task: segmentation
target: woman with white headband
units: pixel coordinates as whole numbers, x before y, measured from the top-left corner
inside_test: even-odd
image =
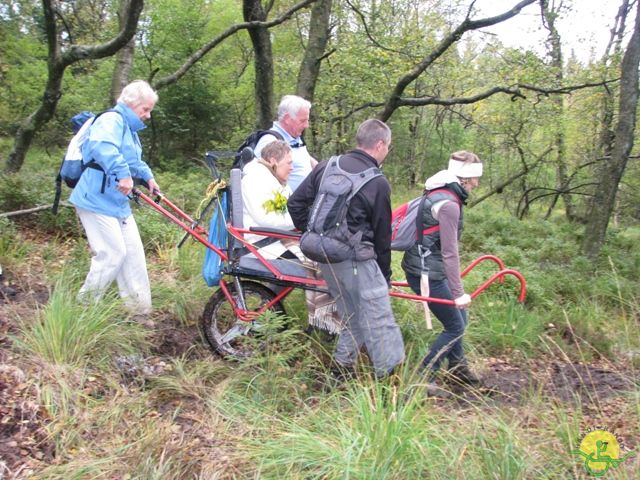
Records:
[[[459,150],[451,155],[447,169],[439,172],[426,180],[422,216],[422,224],[416,244],[406,251],[401,264],[410,286],[417,294],[434,298],[449,299],[455,301],[455,306],[429,302],[429,309],[443,325],[444,329],[432,344],[421,365],[421,371],[426,371],[428,383],[427,393],[442,396],[447,392],[439,388],[436,373],[445,359],[448,363],[448,378],[464,385],[477,385],[481,382],[470,370],[465,359],[462,340],[467,321],[466,309],[471,302],[471,297],[464,292],[460,274],[458,243],[463,227],[463,207],[470,191],[477,187],[482,173],[482,163],[476,154]],[[430,329],[430,317],[427,309],[427,324]]]

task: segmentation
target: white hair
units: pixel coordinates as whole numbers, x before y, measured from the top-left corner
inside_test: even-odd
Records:
[[[125,104],[130,107],[134,107],[146,100],[157,102],[158,96],[151,86],[145,80],[135,80],[124,87],[117,101]]]
[[[307,100],[301,97],[294,95],[286,95],[282,97],[282,98],[278,107],[278,120],[282,120],[285,114],[289,113],[288,114],[293,117],[296,117],[299,111],[303,109],[310,110],[311,108],[311,103]]]

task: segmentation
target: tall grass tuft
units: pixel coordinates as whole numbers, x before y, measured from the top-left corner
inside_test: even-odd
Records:
[[[232,372],[230,365],[222,360],[213,361],[209,359],[201,360],[182,358],[173,359],[171,369],[164,374],[151,379],[150,387],[156,395],[168,398],[187,398],[204,404],[215,395],[218,388]]]
[[[495,425],[488,426],[481,421],[476,431],[472,449],[474,454],[478,457],[478,463],[480,470],[478,478],[492,478],[513,480],[531,478],[532,472],[536,467],[527,453],[526,445],[521,445],[518,433],[514,427],[500,420],[489,421]]]
[[[51,363],[79,365],[89,359],[100,362],[116,353],[130,353],[136,350],[143,341],[143,332],[124,320],[127,315],[118,300],[111,295],[107,295],[99,302],[82,305],[77,301],[75,293],[69,286],[69,276],[64,276],[56,283],[47,305],[41,310],[33,323],[21,321],[20,335],[15,342],[24,349]]]
[[[8,219],[0,217],[0,261],[5,265],[8,263],[17,263],[29,253],[30,247],[22,238],[14,224]]]
[[[440,464],[447,430],[436,428],[434,417],[423,410],[414,395],[404,402],[397,389],[385,383],[365,381],[354,385],[346,391],[336,393],[302,408],[295,415],[272,417],[266,426],[259,428],[257,434],[244,440],[247,449],[246,453],[259,462],[258,470],[262,478],[299,478],[312,479],[335,478],[369,479],[402,478],[425,478],[432,466]]]
[[[478,298],[469,314],[469,328],[466,337],[467,342],[476,345],[481,352],[491,355],[498,355],[502,352],[516,350],[524,354],[530,354],[538,349],[539,337],[543,332],[544,326],[538,316],[518,303],[515,299],[493,293],[493,297]]]

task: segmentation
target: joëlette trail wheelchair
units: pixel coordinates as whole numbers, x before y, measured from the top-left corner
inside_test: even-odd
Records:
[[[327,292],[326,282],[311,277],[308,270],[299,260],[285,259],[266,260],[258,250],[270,242],[282,239],[297,240],[301,233],[268,228],[244,228],[241,186],[242,170],[232,168],[228,186],[222,179],[216,164],[218,157],[214,152],[207,152],[205,158],[214,178],[215,192],[196,221],[163,195],[153,199],[135,188],[133,195],[135,199],[143,201],[186,232],[178,247],[190,237],[203,244],[218,260],[217,290],[211,296],[202,314],[201,325],[205,337],[212,349],[227,358],[243,359],[251,355],[257,346],[255,340],[249,340],[253,333],[261,329],[261,316],[268,310],[285,315],[284,300],[295,288]],[[502,260],[492,255],[483,255],[475,260],[460,273],[464,277],[479,264],[486,261],[494,262],[499,269],[470,294],[473,299],[495,282],[504,282],[506,276],[515,277],[519,282],[518,302],[523,302],[526,294],[526,281],[520,272],[506,268]],[[408,283],[400,281],[393,281],[390,296],[418,302],[432,302],[453,305],[453,301],[416,295],[407,291]],[[212,208],[223,217],[221,242],[210,237],[208,231],[199,224]],[[265,237],[254,244],[245,239],[246,233]],[[242,155],[246,162],[254,157],[252,151],[243,151]]]

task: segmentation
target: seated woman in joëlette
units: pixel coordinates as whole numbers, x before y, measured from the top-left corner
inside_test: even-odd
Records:
[[[246,229],[253,227],[264,227],[285,230],[293,230],[294,226],[287,209],[287,200],[292,193],[287,181],[292,169],[291,147],[284,141],[274,141],[265,146],[261,152],[261,158],[252,160],[244,167],[242,180],[243,222]],[[306,290],[305,294],[307,307],[309,312],[308,320],[311,327],[317,327],[337,334],[343,326],[336,310],[335,303],[331,296],[325,293]],[[259,254],[269,260],[280,258],[300,259],[313,278],[319,278],[319,270],[313,262],[303,256],[296,240],[277,240],[258,249]],[[261,235],[245,234],[245,239],[253,243],[263,238]]]

